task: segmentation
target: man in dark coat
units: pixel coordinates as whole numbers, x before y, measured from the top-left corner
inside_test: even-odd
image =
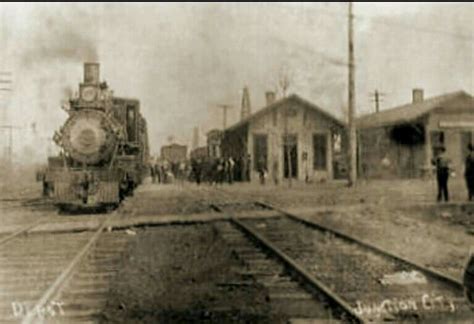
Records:
[[[448,182],[450,170],[450,166],[451,162],[449,158],[447,157],[445,148],[441,146],[440,151],[437,157],[432,160],[432,164],[435,165],[436,169],[438,189],[438,193],[437,198],[438,202],[444,198],[445,201],[449,201]]]
[[[473,199],[474,195],[474,155],[473,148],[472,144],[469,144],[468,147],[469,152],[465,160],[465,172],[464,174],[468,191],[468,200],[470,201]]]
[[[202,169],[202,163],[200,159],[192,159],[191,163],[192,171],[195,180],[197,185],[200,185],[201,181]]]

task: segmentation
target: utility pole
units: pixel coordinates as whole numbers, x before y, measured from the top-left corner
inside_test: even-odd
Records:
[[[7,106],[8,104],[8,96],[3,97],[3,94],[7,95],[7,94],[11,93],[12,89],[12,73],[9,71],[0,71],[0,105],[4,105]],[[6,107],[1,107],[2,112],[0,114],[0,122],[4,122],[7,118],[7,111]]]
[[[354,61],[354,51],[353,28],[353,3],[349,1],[348,12],[348,57],[349,61],[348,80],[348,105],[349,103],[348,111],[349,133],[349,179],[348,186],[354,186],[357,179],[357,160],[356,162],[357,152],[356,127],[355,122],[355,79],[354,72],[355,68]]]
[[[382,98],[385,94],[383,93],[381,93],[376,89],[373,94],[372,92],[370,95],[372,98],[372,100],[375,104],[375,111],[377,114],[380,110],[380,102],[383,101]]]
[[[0,129],[4,129],[8,131],[9,131],[9,142],[7,150],[7,158],[11,166],[12,162],[13,146],[13,130],[16,129],[21,129],[21,127],[10,125],[0,125]]]
[[[217,105],[217,107],[223,109],[223,130],[225,130],[227,125],[227,110],[232,108],[232,106],[225,104],[219,104],[221,105]]]
[[[12,73],[8,71],[0,71],[0,91],[12,91],[11,87],[12,83],[11,77]]]

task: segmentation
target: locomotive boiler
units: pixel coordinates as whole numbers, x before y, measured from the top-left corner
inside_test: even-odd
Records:
[[[141,183],[147,169],[146,165],[149,158],[147,130],[146,121],[141,114],[139,101],[135,99],[115,97],[105,82],[100,81],[100,67],[98,63],[84,63],[84,80],[79,85],[79,91],[77,96],[69,99],[67,104],[63,106],[69,116],[59,131],[54,132],[53,140],[62,149],[58,156],[48,157],[48,166],[43,177],[43,192],[53,199],[54,203],[62,209],[93,208],[102,207],[109,208],[117,206],[127,195],[131,195],[136,186]]]

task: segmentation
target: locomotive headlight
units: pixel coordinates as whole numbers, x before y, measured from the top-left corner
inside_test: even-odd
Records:
[[[97,90],[95,87],[91,86],[85,86],[84,88],[83,86],[81,93],[81,97],[84,101],[88,101],[89,102],[95,100],[97,95]]]

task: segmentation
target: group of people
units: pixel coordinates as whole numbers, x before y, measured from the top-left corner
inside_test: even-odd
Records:
[[[150,164],[150,174],[152,181],[152,183],[167,183],[169,182],[171,177],[172,177],[170,165],[165,159],[164,161],[157,162],[153,163]]]
[[[193,180],[199,185],[202,181],[206,181],[212,184],[222,184],[227,181],[230,185],[234,182],[236,170],[236,163],[232,157],[228,157],[226,158],[220,158],[212,160],[204,159],[196,158],[198,159],[191,159],[191,180]]]
[[[231,184],[236,180],[237,176],[240,172],[240,165],[231,157],[213,159],[193,158],[189,161],[183,161],[175,163],[170,163],[166,161],[158,161],[155,163],[151,163],[149,167],[152,183],[168,183],[173,182],[176,180],[180,182],[187,180],[198,183],[198,185],[204,181],[205,181],[211,184],[223,184],[225,181]]]
[[[437,201],[443,201],[441,200],[449,201],[448,178],[449,180],[450,174],[454,171],[451,165],[451,161],[447,155],[445,147],[441,147],[438,155],[432,160],[432,164],[436,167],[436,173],[438,188]],[[468,146],[468,153],[465,159],[465,167],[464,176],[466,183],[468,194],[468,200],[471,201],[474,199],[474,147],[471,143]]]

